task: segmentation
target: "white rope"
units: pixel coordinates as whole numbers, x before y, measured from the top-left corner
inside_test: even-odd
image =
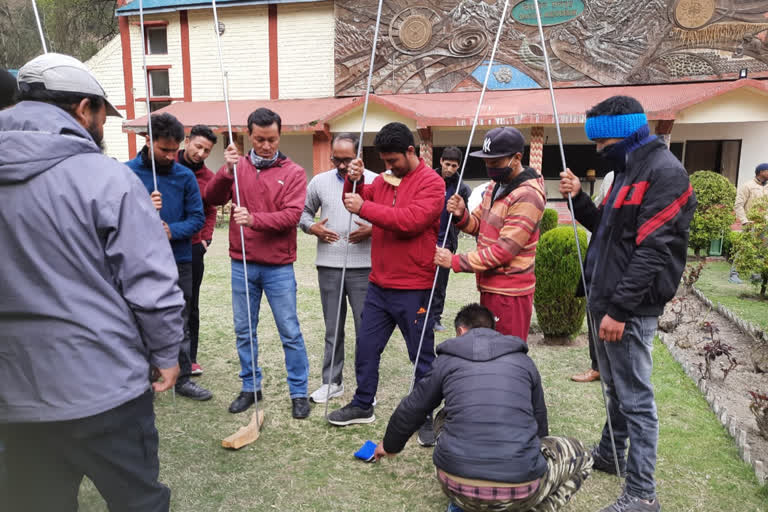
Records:
[[[535,11],[544,59],[555,124],[556,128],[563,172],[566,172],[567,167],[557,106],[555,97],[550,65],[539,7],[538,0],[534,0]],[[582,256],[572,195],[568,193],[568,202],[571,213],[572,223],[581,275],[581,279],[585,294],[587,319],[589,324],[589,335],[594,343],[599,342],[596,338],[599,332],[595,330],[594,320],[589,309],[589,292],[586,281],[584,263]],[[605,386],[603,379],[600,378],[601,388],[606,414],[617,477],[620,475],[620,470],[615,441]],[[598,356],[597,361],[599,374],[604,375],[600,367],[600,360]]]
[[[36,0],[31,0],[32,6],[36,21],[40,38],[42,44],[43,52],[48,53],[43,30],[38,10]]]
[[[347,238],[340,281],[339,292],[331,357],[331,362],[329,370],[329,379],[326,397],[324,417],[328,418],[329,398],[333,375],[333,369],[335,362],[335,355],[340,326],[341,309],[344,298],[345,281],[347,266],[350,243],[348,237],[352,229],[353,215],[350,211],[348,222],[347,231]],[[383,0],[379,0],[373,41],[362,116],[360,134],[358,141],[357,154],[357,159],[361,159],[363,145],[372,78],[374,69],[375,58],[377,47],[380,23],[383,5]],[[356,193],[357,181],[352,183],[352,194]],[[359,179],[364,181],[365,176],[363,171]],[[321,370],[321,381],[322,379],[322,368]]]
[[[497,49],[503,28],[510,0],[506,0],[499,22],[494,43],[490,57],[474,118],[462,164],[457,185],[456,192],[460,190],[465,170],[479,118]],[[412,391],[415,385],[419,359],[422,350],[423,342],[429,323],[429,317],[436,287],[441,267],[437,266],[427,306],[427,309],[414,364],[414,371],[409,390],[409,394]],[[450,212],[446,228],[446,232],[440,248],[445,248],[449,235],[453,216]]]
[[[158,192],[156,166],[153,147],[154,141],[152,132],[151,117],[149,74],[148,73],[146,58],[146,39],[143,8],[143,0],[139,0],[140,33],[140,37],[142,44],[143,72],[144,76],[144,82],[146,90],[146,99],[147,121],[149,141],[148,146],[149,155],[151,162],[151,166],[153,178],[154,191]]]
[[[253,341],[253,329],[247,266],[244,232],[242,224],[239,228],[240,239],[242,252],[243,275],[247,308],[248,330],[251,359],[252,381],[253,381],[255,414],[258,422],[258,415],[259,409],[256,385],[256,372],[255,353]],[[222,76],[222,83],[228,130],[229,140],[229,146],[234,143],[228,94],[228,76],[224,68],[217,10],[216,1],[212,0],[212,4],[214,19],[214,29],[216,37],[218,52],[220,72]],[[239,208],[241,203],[239,184],[237,173],[237,165],[233,165],[233,172],[235,188],[235,202]]]

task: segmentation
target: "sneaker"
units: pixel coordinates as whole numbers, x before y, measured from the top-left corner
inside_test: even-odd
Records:
[[[592,448],[591,453],[593,460],[593,469],[616,476],[616,465],[612,457],[605,457],[600,454],[597,446]],[[626,478],[626,460],[619,460],[620,478]]]
[[[439,332],[445,331],[446,329],[445,325],[444,327],[439,321],[434,323],[434,331]]]
[[[303,419],[307,418],[310,414],[310,407],[308,399],[305,397],[300,397],[292,399],[292,415],[294,419]]]
[[[433,428],[433,421],[431,416],[428,416],[424,424],[420,427],[418,433],[417,440],[420,445],[424,447],[432,447],[436,444],[436,440]]]
[[[731,275],[728,280],[730,283],[735,284],[743,284],[743,280],[740,279],[738,275]]]
[[[181,384],[176,384],[175,390],[178,395],[199,401],[205,401],[212,398],[212,392],[191,381],[190,379]]]
[[[203,370],[201,366],[197,363],[192,363],[191,366],[191,375],[194,376],[198,376],[203,374]]]
[[[625,490],[616,502],[600,510],[600,512],[661,512],[661,507],[658,497],[651,502],[629,495]]]
[[[353,424],[363,424],[375,422],[374,408],[372,407],[365,409],[355,406],[351,403],[337,410],[335,410],[328,415],[328,422],[337,426],[345,426]]]
[[[330,399],[342,396],[344,392],[344,388],[343,384],[337,384],[333,383],[329,386],[328,384],[324,384],[310,395],[310,400],[316,403],[324,403]],[[330,386],[330,392],[328,391]]]

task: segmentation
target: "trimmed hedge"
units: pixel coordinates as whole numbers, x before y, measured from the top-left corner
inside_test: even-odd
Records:
[[[694,249],[698,257],[702,250],[707,251],[712,240],[722,237],[730,230],[730,226],[735,222],[735,215],[733,211],[736,195],[736,188],[727,178],[715,172],[702,170],[694,173],[690,176],[690,181],[697,198],[698,205],[690,226],[690,235],[689,246]]]
[[[543,215],[540,224],[540,236],[549,231],[557,227],[559,218],[558,213],[555,209],[546,208],[543,213]]]
[[[569,337],[578,333],[582,327],[586,311],[586,302],[584,298],[574,296],[581,278],[580,269],[572,226],[561,226],[546,232],[541,238],[538,244],[535,265],[536,285],[534,297],[534,304],[539,325],[546,337]],[[579,228],[579,241],[583,258],[586,254],[587,244],[587,236],[584,228]]]

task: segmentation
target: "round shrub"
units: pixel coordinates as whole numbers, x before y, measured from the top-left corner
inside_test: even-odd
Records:
[[[541,238],[538,244],[535,265],[536,285],[534,297],[534,303],[539,326],[546,337],[569,337],[578,333],[583,325],[586,301],[583,297],[576,297],[575,295],[581,276],[573,230],[571,226],[561,226],[546,232]],[[587,242],[586,230],[579,228],[579,241],[583,258],[586,254]]]
[[[742,232],[738,231],[731,231],[729,230],[724,237],[723,244],[723,255],[728,261],[732,261],[735,254],[735,249],[742,234]]]
[[[543,213],[543,215],[540,224],[540,235],[542,235],[548,231],[557,227],[558,223],[559,216],[556,210],[548,208],[546,208]]]
[[[702,250],[708,250],[712,240],[721,237],[729,231],[731,226],[735,221],[735,215],[733,211],[736,195],[736,188],[727,178],[715,172],[709,171],[697,171],[691,175],[690,180],[698,201],[698,205],[690,226],[690,237],[689,246],[695,250],[697,257]]]

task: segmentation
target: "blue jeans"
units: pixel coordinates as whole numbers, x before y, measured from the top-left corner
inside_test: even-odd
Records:
[[[251,347],[248,338],[248,317],[242,261],[231,260],[231,283],[234,324],[241,367],[242,391],[251,392],[261,389],[262,371],[258,364],[258,344],[257,329],[262,292],[266,294],[283,345],[289,390],[291,399],[307,396],[309,365],[304,341],[300,328],[297,313],[296,281],[292,264],[282,265],[265,265],[247,262],[248,282],[252,323],[252,336],[256,370],[255,383],[252,373]]]
[[[651,501],[656,495],[654,474],[657,456],[658,419],[651,377],[653,364],[652,357],[653,343],[658,321],[658,317],[632,317],[626,322],[622,339],[617,343],[610,343],[598,340],[595,347],[600,367],[601,378],[606,388],[607,398],[619,461],[624,459],[628,443],[626,490],[630,495]],[[601,456],[612,462],[613,458],[608,425],[606,421],[598,449]],[[604,314],[593,314],[597,330]]]

